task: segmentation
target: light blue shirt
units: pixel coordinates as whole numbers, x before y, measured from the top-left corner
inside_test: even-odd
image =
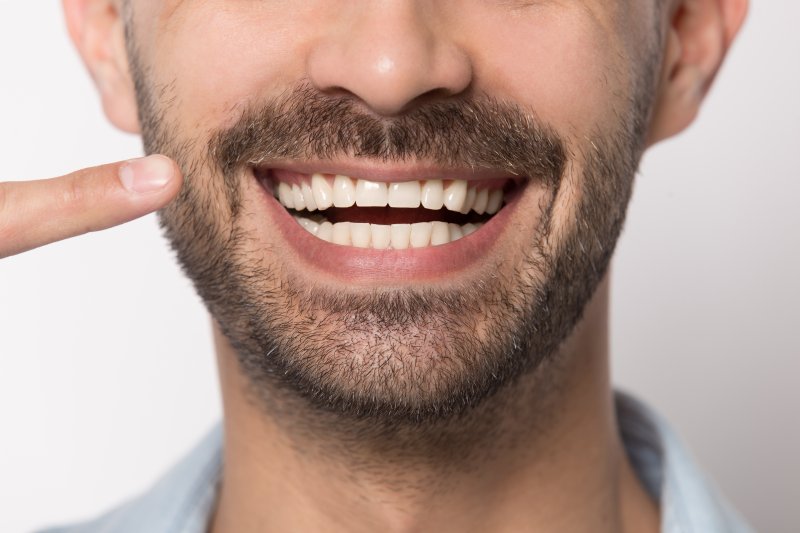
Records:
[[[625,448],[640,479],[660,506],[662,533],[752,533],[751,529],[704,477],[683,445],[661,417],[639,401],[623,393],[617,392],[615,398],[618,421]],[[40,533],[206,533],[214,507],[222,471],[222,426],[218,423],[191,452],[162,477],[150,490],[91,521],[67,527],[49,529]]]

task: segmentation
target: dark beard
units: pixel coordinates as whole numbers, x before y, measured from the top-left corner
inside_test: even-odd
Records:
[[[550,214],[568,163],[566,142],[532,115],[511,104],[480,97],[428,104],[396,119],[382,119],[359,112],[350,100],[325,96],[303,86],[262,106],[248,108],[233,126],[204,139],[180,139],[178,130],[161,119],[169,88],[150,89],[140,68],[134,68],[146,152],[167,154],[179,162],[187,179],[178,199],[160,213],[161,223],[184,269],[237,354],[241,368],[267,411],[274,410],[277,395],[300,399],[316,413],[334,414],[334,418],[366,421],[376,428],[422,427],[462,417],[520,378],[546,366],[580,319],[585,306],[605,273],[622,225],[640,152],[649,104],[638,101],[613,128],[595,135],[590,152],[573,146],[571,155],[583,172],[577,177],[583,188],[572,231],[555,238]],[[505,278],[500,268],[486,270],[478,283],[455,290],[407,288],[355,294],[305,288],[296,277],[278,265],[269,267],[246,252],[248,237],[238,222],[243,213],[241,187],[249,165],[278,158],[327,158],[345,155],[383,161],[428,161],[446,165],[497,169],[536,180],[547,188],[539,228],[530,237],[526,260]]]

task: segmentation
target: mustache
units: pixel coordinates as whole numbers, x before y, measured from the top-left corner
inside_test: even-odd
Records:
[[[354,97],[327,95],[305,83],[265,103],[248,105],[234,124],[214,134],[209,142],[209,156],[225,175],[230,176],[245,166],[256,166],[279,160],[329,160],[346,157],[392,162],[426,161],[446,167],[501,170],[512,175],[534,178],[553,188],[558,187],[566,162],[565,143],[552,128],[538,120],[534,114],[525,112],[517,105],[485,96],[453,98],[422,103],[395,117],[383,117],[369,113]]]

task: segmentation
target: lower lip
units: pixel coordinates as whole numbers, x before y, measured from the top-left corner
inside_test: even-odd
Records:
[[[318,238],[301,227],[287,210],[259,183],[258,190],[262,193],[264,203],[275,225],[297,256],[311,267],[331,276],[353,283],[379,284],[398,284],[410,281],[432,281],[455,272],[477,266],[491,254],[502,233],[508,225],[523,190],[518,190],[504,207],[479,229],[469,235],[447,244],[401,250],[379,250],[333,244]]]

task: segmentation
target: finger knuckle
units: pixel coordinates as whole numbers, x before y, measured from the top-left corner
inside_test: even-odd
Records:
[[[61,192],[60,201],[63,207],[79,208],[89,203],[94,195],[94,192],[88,179],[81,172],[68,177]]]

